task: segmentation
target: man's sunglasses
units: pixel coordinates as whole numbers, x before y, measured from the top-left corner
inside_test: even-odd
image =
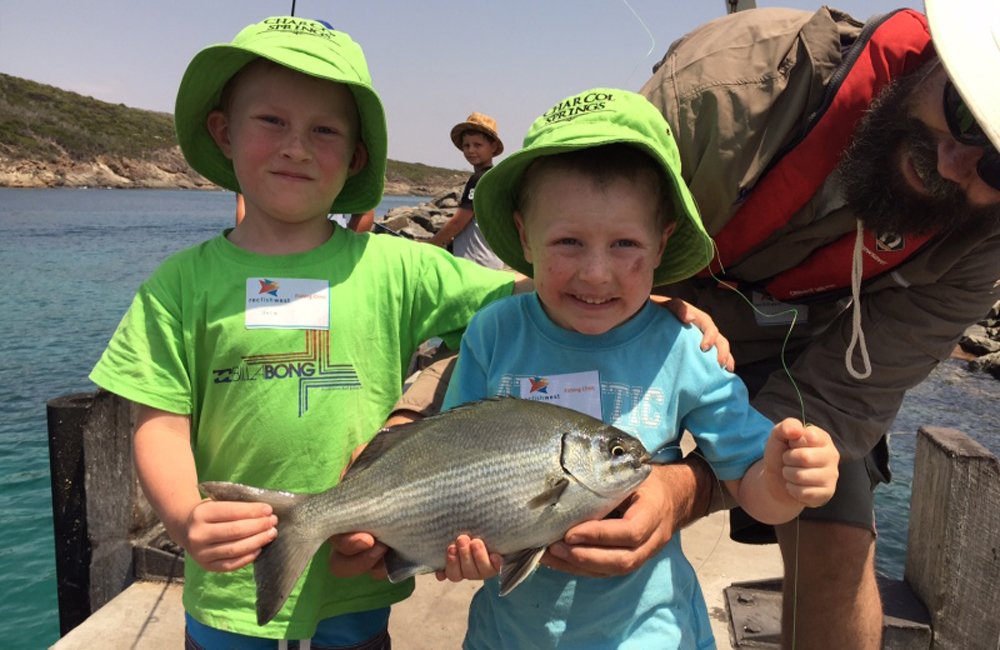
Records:
[[[1000,155],[979,124],[951,81],[947,80],[944,87],[943,100],[944,114],[951,134],[960,143],[984,148],[984,153],[977,165],[977,173],[983,181],[994,189],[1000,190]]]

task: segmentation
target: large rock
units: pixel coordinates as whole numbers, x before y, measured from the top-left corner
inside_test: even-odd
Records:
[[[456,212],[463,185],[436,194],[432,199],[414,206],[399,206],[388,211],[384,217],[377,219],[375,231],[387,231],[397,235],[416,240],[430,239]]]
[[[959,342],[961,349],[974,358],[969,361],[969,367],[974,370],[987,372],[1000,380],[1000,301],[998,301],[983,320],[969,327]]]

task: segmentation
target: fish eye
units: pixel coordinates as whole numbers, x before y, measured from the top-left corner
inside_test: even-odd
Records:
[[[609,450],[612,456],[616,457],[620,457],[626,454],[626,449],[624,445],[619,441],[613,441],[610,446]]]

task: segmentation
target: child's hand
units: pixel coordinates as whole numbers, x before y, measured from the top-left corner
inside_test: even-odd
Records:
[[[272,541],[276,535],[277,516],[273,515],[271,506],[263,503],[216,501],[206,499],[197,504],[189,515],[185,532],[184,549],[204,570],[218,572],[235,571],[253,562],[259,554],[261,548]]]
[[[808,507],[817,507],[826,503],[834,494],[838,477],[839,454],[829,434],[818,426],[805,426],[796,419],[788,418],[775,426],[767,443],[764,456],[765,472],[769,490],[775,498],[785,502],[792,501]]]
[[[331,546],[330,569],[333,574],[339,577],[350,577],[368,573],[375,579],[386,579],[387,575],[384,559],[387,547],[368,533],[358,532],[336,535],[330,539]]]
[[[498,554],[488,552],[485,543],[480,539],[471,539],[466,535],[460,535],[454,543],[447,548],[446,567],[443,571],[436,571],[437,581],[449,580],[453,582],[458,582],[462,580],[484,580],[498,575],[502,564],[502,557]]]
[[[714,321],[709,314],[680,298],[671,298],[652,294],[651,300],[661,306],[671,311],[678,320],[686,324],[692,324],[702,332],[701,350],[706,352],[714,346],[717,350],[717,359],[720,366],[732,372],[735,367],[735,359],[731,354],[729,341],[719,330]]]

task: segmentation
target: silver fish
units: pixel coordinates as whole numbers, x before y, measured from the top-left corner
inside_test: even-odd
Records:
[[[534,570],[547,546],[563,537],[568,529],[580,522],[603,517],[621,503],[650,473],[649,454],[638,439],[595,418],[549,403],[499,397],[465,405],[436,416],[379,432],[338,485],[316,495],[287,493],[222,482],[202,482],[200,489],[215,500],[267,502],[278,516],[277,538],[264,548],[254,563],[258,623],[263,626],[277,614],[319,546],[333,535],[366,530],[389,547],[385,561],[391,583],[445,568],[446,549],[460,533],[483,539],[489,549],[504,557],[500,577],[501,596],[512,590]]]

